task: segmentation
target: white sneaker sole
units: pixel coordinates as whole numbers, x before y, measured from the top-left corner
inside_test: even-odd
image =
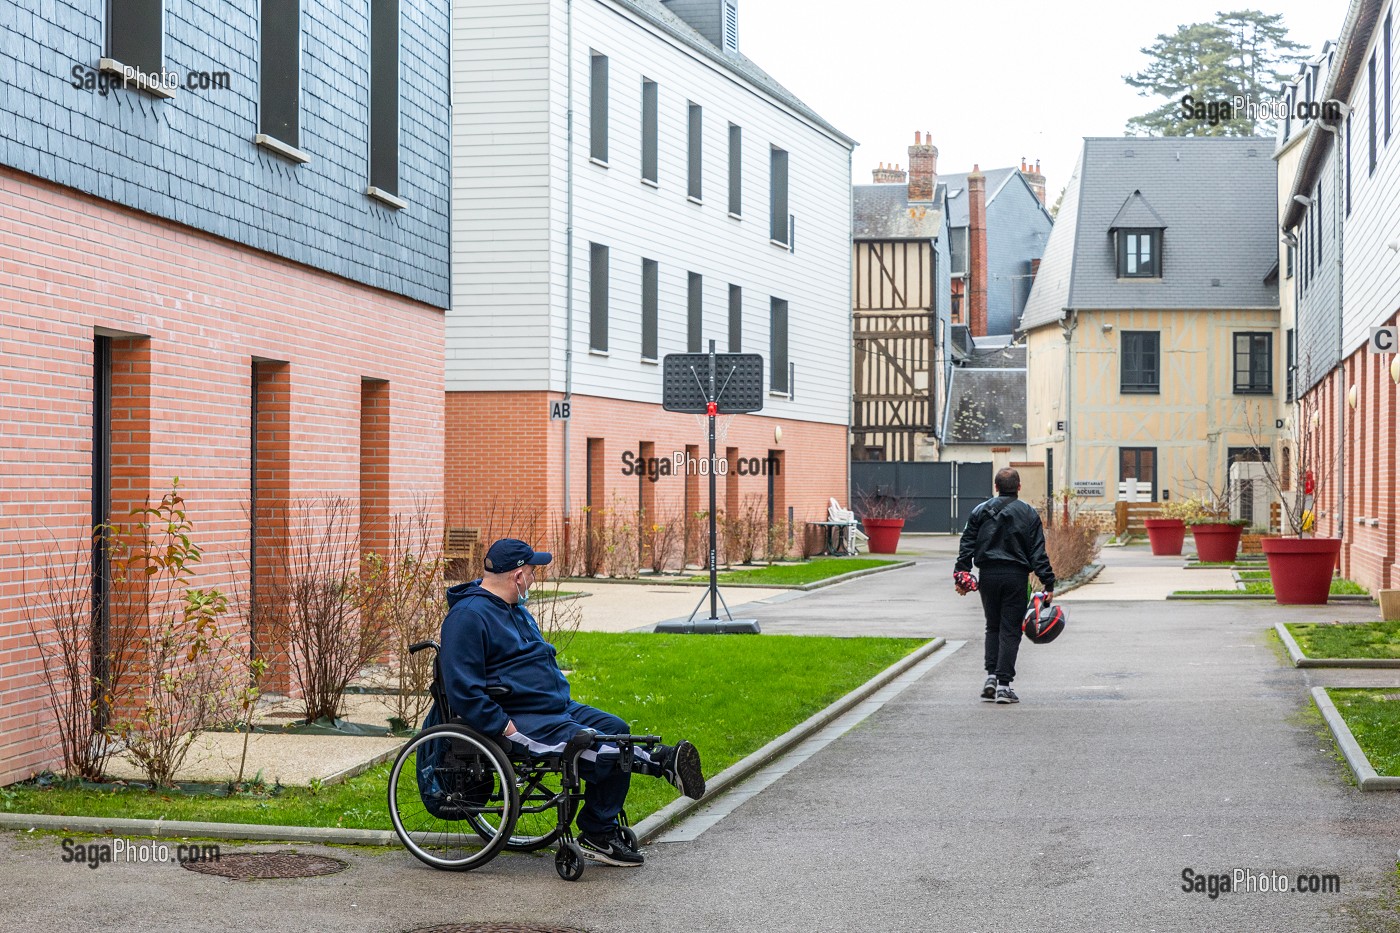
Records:
[[[580,851],[584,859],[596,863],[615,867],[630,868],[638,868],[643,866],[644,862],[628,862],[616,860],[609,856],[586,848],[580,847]]]

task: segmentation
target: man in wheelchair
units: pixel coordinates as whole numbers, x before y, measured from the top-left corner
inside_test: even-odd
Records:
[[[554,646],[545,641],[526,606],[536,567],[548,564],[552,558],[517,539],[501,539],[489,547],[482,579],[448,588],[449,609],[442,628],[440,663],[445,696],[453,713],[482,734],[502,737],[511,755],[538,756],[561,753],[570,739],[587,729],[604,736],[629,734],[629,725],[616,716],[572,700],[569,685],[557,665]],[[579,756],[579,773],[584,782],[583,803],[578,812],[579,844],[585,858],[614,866],[639,866],[645,859],[622,832],[617,819],[623,808],[633,770],[668,780],[684,795],[698,800],[706,790],[698,751],[686,740],[673,746],[633,747],[631,767],[621,767],[619,747],[596,742]]]

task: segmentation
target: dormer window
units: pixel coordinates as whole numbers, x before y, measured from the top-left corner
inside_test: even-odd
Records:
[[[1131,229],[1117,231],[1118,245],[1117,274],[1119,278],[1161,278],[1161,243],[1162,231],[1158,229]]]

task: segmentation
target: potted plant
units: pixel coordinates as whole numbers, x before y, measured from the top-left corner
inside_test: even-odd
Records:
[[[896,554],[901,531],[906,521],[923,512],[908,494],[878,490],[874,493],[868,493],[858,489],[853,502],[853,510],[868,538],[868,547],[871,554]]]
[[[1263,463],[1265,480],[1280,503],[1282,535],[1261,538],[1261,545],[1267,561],[1276,602],[1282,605],[1319,605],[1327,603],[1342,544],[1341,537],[1317,537],[1314,533],[1314,502],[1325,488],[1337,461],[1323,462],[1315,397],[1308,395],[1298,399],[1294,407],[1293,428],[1293,453],[1288,469],[1269,461]],[[1311,368],[1309,359],[1303,368]]]
[[[1186,519],[1193,516],[1197,508],[1190,499],[1177,499],[1163,504],[1157,517],[1144,520],[1153,556],[1181,556],[1185,536]]]
[[[1240,540],[1247,521],[1230,519],[1228,498],[1222,497],[1213,497],[1209,500],[1196,500],[1196,513],[1185,521],[1191,531],[1196,548],[1198,560],[1204,563],[1233,563],[1238,555]]]

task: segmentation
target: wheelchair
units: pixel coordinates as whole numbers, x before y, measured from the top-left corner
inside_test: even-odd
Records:
[[[409,646],[410,654],[431,648],[435,652],[430,693],[444,722],[423,729],[401,749],[393,765],[388,781],[388,807],[394,831],[409,852],[425,864],[440,870],[469,871],[487,864],[502,851],[533,852],[557,845],[554,867],[564,881],[580,880],[586,861],[570,827],[582,798],[582,783],[578,769],[579,756],[597,741],[617,745],[622,770],[632,769],[634,747],[650,749],[661,743],[659,735],[602,735],[588,729],[573,737],[559,753],[538,756],[517,752],[508,740],[487,737],[452,715],[441,675],[439,643],[428,640]],[[638,841],[623,812],[618,816],[622,834],[634,848]],[[495,697],[509,696],[509,687],[487,686],[487,695]]]

